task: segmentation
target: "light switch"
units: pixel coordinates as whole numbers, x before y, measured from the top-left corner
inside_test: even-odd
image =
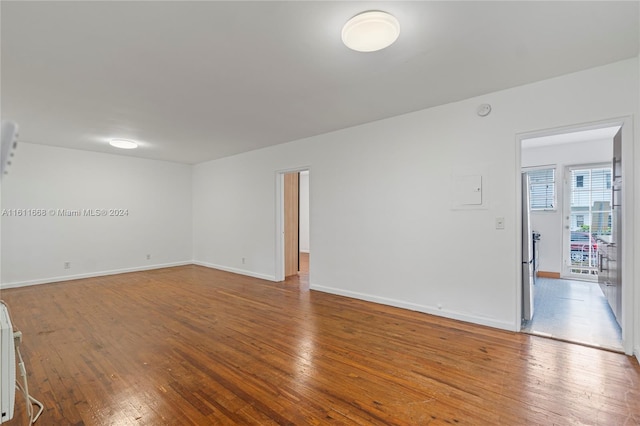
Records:
[[[495,225],[496,229],[505,229],[505,221],[504,217],[497,217],[495,220]]]

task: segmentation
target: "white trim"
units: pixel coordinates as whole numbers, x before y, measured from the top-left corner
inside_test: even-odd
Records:
[[[636,354],[640,353],[638,346],[640,342],[634,342],[635,334],[635,316],[639,315],[640,306],[636,306],[635,300],[634,259],[634,161],[633,150],[635,142],[632,116],[624,116],[609,119],[542,130],[525,132],[516,134],[516,167],[514,171],[514,178],[519,179],[522,167],[522,140],[538,137],[616,126],[622,126],[622,166],[624,181],[622,198],[624,206],[622,213],[622,219],[624,230],[622,240],[623,262],[622,280],[624,284],[622,288],[622,298],[623,302],[622,311],[622,336],[624,352],[628,355],[632,355],[635,349]],[[516,185],[516,215],[514,221],[520,230],[522,227],[522,221],[521,192],[520,185]],[[518,274],[516,278],[516,323],[520,324],[522,295],[521,288],[521,281]],[[516,232],[516,249],[518,263],[517,272],[521,274],[521,265],[519,261],[522,252],[521,243],[521,232]],[[521,332],[521,325],[517,329]]]
[[[191,262],[195,265],[201,266],[209,268],[237,274],[270,281],[276,281],[276,277],[272,275],[257,273],[252,271],[219,265],[206,262],[196,261]]]
[[[602,128],[619,126],[631,124],[632,120],[632,116],[624,116],[620,117],[616,117],[609,119],[597,121],[557,127],[553,128],[523,132],[519,133],[516,135],[519,140],[550,136],[576,132],[600,129]]]
[[[190,265],[194,263],[191,261],[186,261],[182,262],[176,262],[146,266],[118,269],[114,270],[100,271],[88,273],[62,276],[40,279],[7,283],[3,283],[0,288],[5,289],[21,287],[67,281],[105,276],[121,274],[125,273],[136,272],[159,269],[172,267]]]
[[[635,302],[636,289],[637,284],[634,270],[635,216],[635,203],[634,198],[635,184],[634,161],[634,130],[632,117],[628,116],[623,118],[622,129],[622,172],[624,180],[622,191],[622,200],[623,204],[622,215],[623,228],[622,243],[623,268],[622,273],[622,332],[623,346],[626,354],[632,355],[634,346],[640,345],[640,341],[635,341],[635,333],[636,319],[640,312],[640,304]]]
[[[377,296],[364,293],[356,292],[330,287],[312,284],[309,289],[326,293],[338,295],[385,305],[424,313],[456,320],[463,321],[468,323],[482,325],[509,331],[518,331],[514,324],[509,322],[495,320],[491,318],[473,315],[469,315],[455,311],[452,311],[431,306],[422,305],[395,299]]]
[[[523,134],[515,134],[515,153],[516,157],[515,162],[514,179],[516,207],[513,222],[516,226],[516,234],[514,251],[516,254],[516,274],[514,278],[516,289],[515,293],[516,297],[514,302],[516,307],[515,312],[514,324],[517,332],[522,332],[522,304],[523,299],[522,284],[522,260],[523,256],[522,249],[522,228],[523,224],[522,217],[522,186],[521,182],[522,178],[522,140],[530,137]]]
[[[311,252],[308,250],[300,250],[300,253],[304,253],[308,254]]]
[[[275,264],[274,271],[274,281],[279,282],[284,281],[285,277],[284,276],[284,174],[287,172],[280,172],[276,171],[275,176],[275,218],[276,222],[275,227],[274,244],[275,248],[274,255]]]
[[[234,273],[241,275],[272,281],[276,281],[274,276],[266,274],[256,273],[248,270],[240,269],[204,262],[194,261],[175,262],[141,267],[126,268],[89,273],[63,276],[53,277],[41,279],[16,282],[8,283],[0,285],[0,289],[5,289],[52,283],[113,275],[175,267],[179,266],[196,265],[218,270]]]

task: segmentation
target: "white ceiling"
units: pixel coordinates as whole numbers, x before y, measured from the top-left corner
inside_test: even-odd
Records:
[[[608,140],[612,142],[614,137],[620,128],[620,126],[614,126],[587,130],[576,131],[526,139],[521,140],[522,149],[530,149],[554,145],[586,142],[599,140],[600,141]]]
[[[117,152],[104,141],[113,136],[140,140],[140,149],[116,153],[192,164],[281,143],[479,95],[636,56],[639,49],[639,2],[628,2],[433,2],[303,1],[213,2],[17,2],[1,1],[1,97],[2,117],[20,123],[22,141],[106,152]],[[395,15],[401,23],[401,34],[396,44],[379,52],[366,54],[352,51],[341,44],[340,29],[349,17],[368,9],[382,9]]]

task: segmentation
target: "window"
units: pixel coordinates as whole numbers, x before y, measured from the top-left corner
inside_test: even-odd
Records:
[[[530,204],[532,210],[555,210],[556,202],[555,179],[555,168],[542,168],[544,169],[539,169],[527,171],[530,182]]]
[[[609,222],[611,213],[611,167],[606,164],[606,167],[600,166],[590,166],[571,168],[570,170],[572,186],[570,200],[572,230],[577,230],[581,229],[595,235],[610,235],[611,229]],[[581,215],[584,219],[584,223],[580,223]]]

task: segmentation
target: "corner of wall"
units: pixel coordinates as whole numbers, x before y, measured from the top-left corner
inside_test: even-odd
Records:
[[[99,277],[113,275],[136,272],[184,266],[195,264],[193,261],[180,261],[178,262],[174,262],[159,264],[133,267],[109,270],[96,271],[85,273],[70,275],[55,276],[44,278],[19,281],[4,283],[0,283],[0,289],[6,289],[31,286],[34,285],[47,284],[75,280]]]
[[[241,275],[249,276],[255,278],[276,282],[275,276],[253,272],[253,271],[219,265],[206,262],[194,260],[193,264],[213,269],[229,272]]]

